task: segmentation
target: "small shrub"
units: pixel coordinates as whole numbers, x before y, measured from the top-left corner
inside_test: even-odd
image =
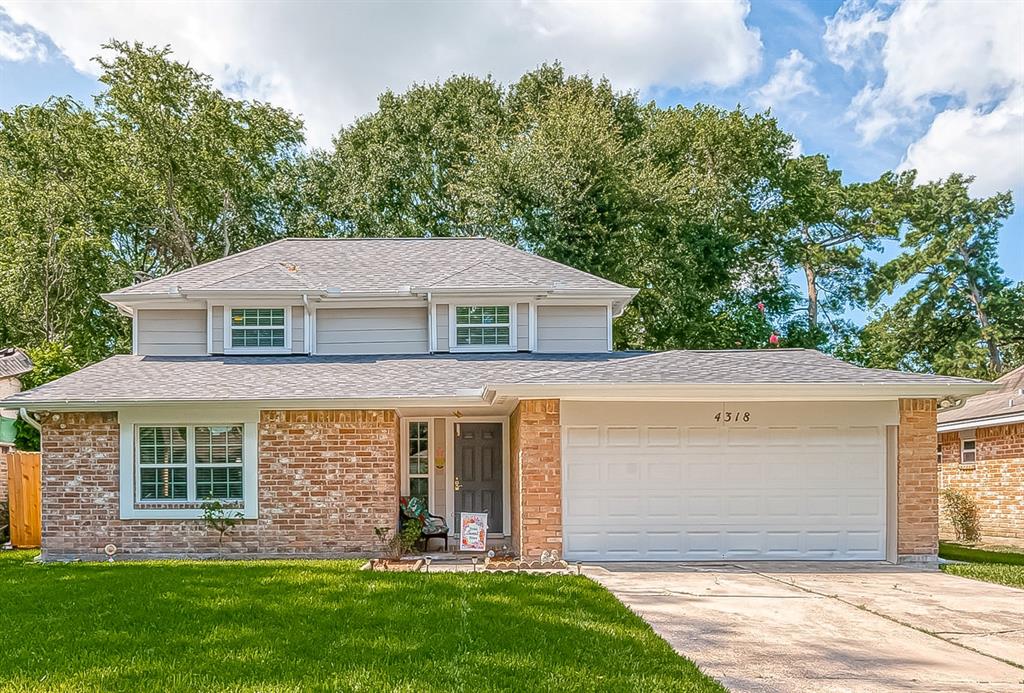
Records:
[[[203,520],[207,527],[218,531],[218,555],[222,554],[222,543],[226,534],[243,519],[242,513],[228,508],[218,500],[208,499],[202,502]]]
[[[373,528],[384,553],[392,560],[399,560],[410,552],[420,538],[422,526],[417,520],[407,520],[400,531],[393,532],[392,528],[385,526]]]
[[[979,512],[976,500],[967,492],[956,489],[947,489],[941,492],[941,496],[943,511],[953,527],[955,535],[957,541],[976,542],[981,538]]]

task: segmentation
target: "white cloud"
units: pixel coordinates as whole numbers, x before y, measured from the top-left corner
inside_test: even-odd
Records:
[[[762,107],[768,107],[777,106],[805,94],[819,94],[810,75],[814,65],[799,50],[793,49],[788,55],[776,62],[775,71],[769,81],[753,93],[754,100]]]
[[[39,41],[34,33],[29,29],[19,28],[6,20],[0,14],[0,61],[22,62],[32,60],[43,61],[48,57],[45,45]]]
[[[761,51],[760,33],[746,24],[747,0],[705,0],[685,3],[639,2],[559,2],[554,0],[490,3],[439,2],[429,3],[172,3],[35,3],[18,0],[4,3],[9,16],[48,35],[79,71],[95,75],[96,65],[90,61],[102,43],[112,37],[160,45],[171,43],[176,56],[213,75],[219,85],[245,97],[269,100],[303,114],[312,144],[325,145],[338,127],[375,108],[377,95],[385,88],[403,90],[415,82],[433,81],[456,73],[489,74],[506,83],[546,61],[560,60],[569,71],[608,76],[618,88],[725,86],[735,84],[758,69]]]
[[[977,179],[971,189],[972,194],[985,196],[1011,189],[1024,182],[1024,89],[1020,90],[989,113],[969,108],[948,110],[937,115],[925,135],[909,147],[899,169],[917,169],[921,180],[936,180],[956,171],[976,175]]]
[[[832,61],[848,70],[852,69],[867,58],[866,53],[875,39],[884,34],[883,14],[880,8],[868,6],[864,0],[847,0],[831,18],[826,18],[826,31],[823,37],[827,53]]]
[[[1020,144],[1024,139],[1024,117],[1016,96],[1024,86],[1024,2],[939,2],[934,0],[868,5],[862,0],[848,0],[826,24],[825,45],[831,60],[853,73],[863,73],[868,81],[851,102],[848,114],[863,141],[870,144],[885,136],[921,136],[907,148],[902,166],[920,168],[924,177],[939,177],[954,171],[977,174],[976,191],[991,191],[1024,183]]]

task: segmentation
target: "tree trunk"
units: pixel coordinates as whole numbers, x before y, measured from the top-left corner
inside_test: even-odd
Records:
[[[807,225],[801,226],[801,234],[803,238],[805,250],[802,266],[805,273],[808,298],[808,324],[810,331],[816,329],[818,320],[818,291],[816,281],[817,277],[815,268],[811,264],[808,258],[810,253],[806,251],[811,241],[810,233]]]
[[[975,277],[970,273],[971,261],[971,255],[967,248],[960,246],[960,252],[966,268],[965,275],[968,287],[968,297],[974,307],[976,318],[980,328],[982,337],[985,341],[988,349],[991,368],[997,373],[1002,373],[1003,365],[997,341],[991,334],[990,325],[987,314],[982,304],[983,298]]]
[[[809,327],[812,331],[817,327],[818,317],[818,292],[816,284],[816,270],[808,264],[806,262],[803,266],[806,278],[808,301],[808,321]]]
[[[996,373],[1002,373],[1003,366],[998,344],[994,337],[990,333],[990,325],[987,314],[982,305],[982,297],[976,283],[972,277],[968,276],[969,298],[974,308],[981,331],[982,337],[985,341],[988,349],[991,366]]]

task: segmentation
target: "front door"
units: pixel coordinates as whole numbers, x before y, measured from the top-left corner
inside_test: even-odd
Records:
[[[492,533],[503,533],[503,478],[502,423],[455,423],[455,520],[458,524],[460,512],[486,512],[488,516],[488,531]]]

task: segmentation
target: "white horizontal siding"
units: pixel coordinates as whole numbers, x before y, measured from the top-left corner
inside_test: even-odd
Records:
[[[292,341],[291,350],[293,354],[301,354],[306,353],[304,338],[305,331],[304,326],[304,310],[303,306],[292,306],[292,324],[291,329]]]
[[[516,310],[517,320],[517,349],[520,351],[529,351],[530,347],[529,320],[529,311],[530,307],[528,303],[519,303]]]
[[[449,339],[449,304],[437,304],[435,310],[436,348],[438,352],[446,352],[450,350]]]
[[[216,354],[224,354],[224,306],[214,306],[210,308],[212,329],[211,353]]]
[[[174,310],[139,310],[136,315],[137,351],[139,355],[179,356],[207,355],[207,311],[203,309],[176,309]]]
[[[427,353],[429,348],[428,339],[427,309],[423,308],[366,308],[318,309],[316,321],[317,329],[316,344],[318,354],[412,354]]]
[[[536,311],[537,319],[537,351],[551,353],[583,353],[604,352],[608,351],[608,319],[606,306],[538,306]]]

